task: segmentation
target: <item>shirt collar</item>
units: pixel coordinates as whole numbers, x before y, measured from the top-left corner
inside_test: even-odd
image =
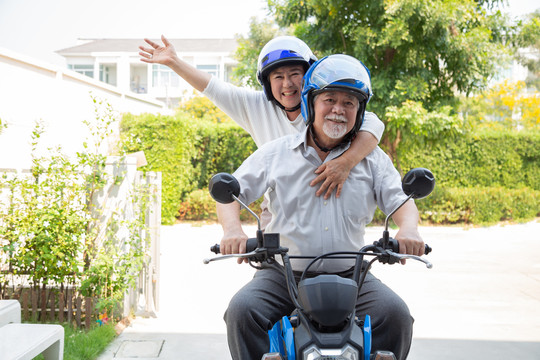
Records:
[[[307,126],[305,126],[303,130],[294,135],[294,136],[290,144],[290,149],[294,149],[299,147],[300,145],[304,144],[304,151],[307,147]]]

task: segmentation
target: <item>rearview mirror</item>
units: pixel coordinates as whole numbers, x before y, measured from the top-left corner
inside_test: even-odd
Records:
[[[224,204],[232,203],[235,200],[232,195],[238,197],[240,193],[240,185],[237,179],[232,175],[228,173],[218,173],[212,177],[209,183],[209,191],[213,199],[218,202]]]
[[[423,198],[427,196],[433,191],[435,184],[435,180],[434,176],[430,170],[423,168],[414,168],[407,173],[403,178],[402,183],[402,188],[406,195],[409,196],[412,194],[412,199],[419,199]]]

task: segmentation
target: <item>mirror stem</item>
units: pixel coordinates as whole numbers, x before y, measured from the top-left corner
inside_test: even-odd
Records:
[[[257,220],[258,228],[258,232],[261,232],[261,228],[260,221],[259,217],[246,205],[237,197],[233,194],[231,194],[231,195],[235,201],[236,201],[245,209],[254,216]],[[259,237],[257,234],[257,238]]]
[[[388,244],[389,240],[389,233],[388,228],[389,218],[397,211],[408,201],[413,197],[414,193],[412,193],[407,197],[408,198],[404,201],[396,208],[389,214],[387,216],[385,220],[385,229],[383,232],[383,248],[386,248]]]

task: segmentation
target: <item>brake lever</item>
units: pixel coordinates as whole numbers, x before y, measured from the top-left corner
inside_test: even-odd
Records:
[[[433,264],[427,260],[419,256],[407,254],[403,254],[392,252],[394,251],[387,250],[387,253],[391,256],[396,258],[399,260],[408,260],[406,259],[416,260],[424,263],[429,270],[433,267]]]
[[[254,256],[259,254],[259,252],[257,251],[252,251],[252,252],[241,254],[232,254],[224,255],[212,258],[207,258],[203,260],[204,265],[205,264],[209,264],[210,262],[227,259],[232,258],[244,258]]]

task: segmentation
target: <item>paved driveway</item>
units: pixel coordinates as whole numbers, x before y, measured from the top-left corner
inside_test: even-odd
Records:
[[[404,266],[375,265],[373,272],[389,285],[406,300],[415,319],[415,336],[409,360],[443,359],[505,359],[540,360],[540,222],[532,222],[527,224],[464,229],[460,227],[421,227],[423,239],[435,249],[428,257],[435,266],[429,271],[422,263],[410,262]],[[157,359],[229,359],[222,315],[231,296],[252,277],[253,270],[246,265],[239,265],[234,261],[224,261],[203,265],[202,259],[211,255],[207,248],[221,239],[221,228],[217,225],[194,227],[185,223],[173,226],[163,226],[161,232],[162,239],[161,298],[160,311],[157,319],[137,319],[109,348],[99,360],[140,358]],[[368,229],[366,239],[370,242],[379,238],[382,230],[379,226]],[[255,228],[250,226],[245,229],[248,235],[254,234]]]

